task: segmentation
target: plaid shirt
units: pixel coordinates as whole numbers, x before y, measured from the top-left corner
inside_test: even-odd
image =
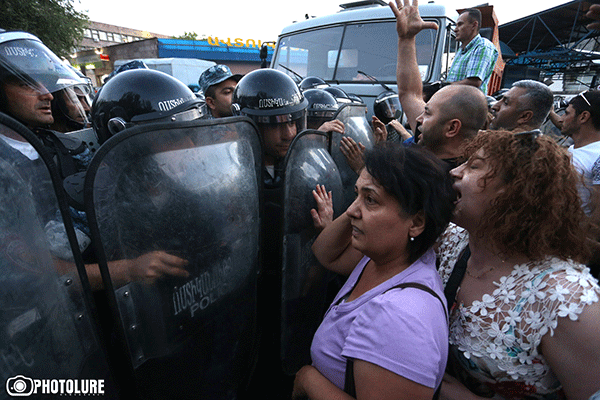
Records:
[[[461,47],[455,56],[452,64],[448,72],[447,79],[448,82],[454,82],[473,77],[481,78],[482,84],[479,88],[487,95],[487,86],[495,65],[498,56],[498,52],[493,43],[477,34],[467,45],[464,49]]]

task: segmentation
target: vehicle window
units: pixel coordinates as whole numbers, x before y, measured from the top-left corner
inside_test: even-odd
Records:
[[[441,75],[442,81],[446,79],[448,69],[451,65],[457,51],[460,43],[456,41],[454,31],[451,26],[448,30],[449,34],[447,36],[444,50],[444,54],[442,58],[442,77]]]
[[[292,70],[303,77],[310,76],[317,76],[327,80],[332,80],[335,69],[335,60],[330,68],[329,63],[331,51],[338,51],[342,36],[343,28],[342,26],[317,30],[298,34],[281,38],[274,67],[286,72],[282,65]]]
[[[357,71],[363,71],[375,77],[380,81],[393,83],[396,79],[397,45],[397,39],[394,21],[382,21],[371,23],[348,24],[344,33],[342,27],[338,26],[310,31],[281,38],[274,68],[286,71],[281,65],[291,69],[302,76],[317,76],[327,80],[335,80],[339,82],[353,82],[369,79]],[[416,40],[418,61],[422,79],[427,79],[433,56],[436,39],[437,31],[433,30],[424,30],[417,35]],[[343,32],[343,41],[340,52],[340,44]]]

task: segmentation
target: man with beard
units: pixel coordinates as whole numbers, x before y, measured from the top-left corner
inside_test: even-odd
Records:
[[[539,129],[546,119],[553,105],[553,93],[547,86],[540,82],[532,80],[522,80],[514,83],[509,91],[497,102],[492,106],[491,110],[494,117],[490,124],[490,129],[498,130],[503,129],[512,131],[516,133],[530,131],[535,129]]]
[[[423,89],[416,54],[415,36],[424,29],[437,29],[437,24],[433,22],[424,22],[419,14],[417,5],[410,5],[407,0],[404,7],[399,1],[397,6],[391,2],[390,6],[396,17],[398,41],[397,83],[400,102],[419,144],[424,146],[430,150],[438,157],[449,163],[452,167],[456,166],[462,144],[467,140],[475,136],[485,123],[488,109],[486,98],[482,91],[472,86],[464,85],[452,85],[444,87],[434,94],[426,104],[423,98]]]
[[[591,212],[589,203],[591,193],[596,192],[595,187],[600,184],[600,90],[589,90],[574,97],[570,100],[564,114],[560,119],[561,131],[564,135],[571,137],[574,143],[568,149],[572,156],[572,162],[575,168],[583,175],[585,184],[588,188],[580,187],[580,193],[586,212]]]

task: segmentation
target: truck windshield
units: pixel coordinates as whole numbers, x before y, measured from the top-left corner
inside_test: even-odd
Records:
[[[313,30],[281,37],[273,66],[285,72],[284,66],[303,76],[317,76],[329,81],[348,82],[355,82],[369,79],[357,71],[364,71],[375,77],[380,81],[392,83],[396,81],[397,41],[394,21],[378,21],[380,22],[350,24],[343,26],[336,26]],[[437,30],[424,30],[416,36],[418,62],[422,80],[427,80],[435,49]]]

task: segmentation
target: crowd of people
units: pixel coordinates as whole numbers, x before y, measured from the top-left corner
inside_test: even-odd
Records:
[[[425,94],[417,61],[415,36],[424,29],[437,29],[437,24],[421,20],[416,0],[397,0],[389,4],[395,16],[398,40],[397,93],[385,93],[377,99],[371,124],[375,147],[368,149],[348,136],[341,139],[339,148],[358,177],[355,184],[356,200],[334,220],[331,191],[320,185],[312,192],[316,205],[310,214],[319,233],[311,249],[321,265],[345,278],[313,338],[310,352],[312,363],[299,369],[290,392],[293,399],[483,399],[591,399],[600,394],[600,289],[598,281],[600,195],[596,189],[600,182],[600,90],[590,90],[571,98],[564,115],[554,121],[575,143],[567,150],[539,131],[552,110],[553,94],[545,84],[531,80],[517,81],[491,108],[484,94],[498,55],[494,46],[480,35],[481,13],[469,8],[458,19],[455,36],[462,46],[448,74],[448,84],[429,96]],[[343,104],[361,101],[350,95],[342,99],[323,81],[313,76],[298,84],[285,73],[272,69],[259,69],[241,77],[222,64],[211,67],[198,77],[205,105],[187,87],[168,75],[142,68],[115,74],[100,90],[92,104],[87,81],[65,67],[60,73],[68,85],[55,87],[16,56],[0,58],[0,110],[32,130],[50,150],[64,178],[84,173],[92,155],[85,145],[64,133],[92,126],[101,144],[127,128],[142,123],[245,116],[255,121],[263,146],[263,180],[267,213],[278,214],[283,163],[295,137],[305,128],[344,135],[347,127],[334,117]],[[112,261],[113,280],[154,282],[165,276],[187,276],[186,260],[158,249],[131,260]],[[84,255],[90,240],[83,211],[70,207]],[[1,130],[0,139],[27,158],[34,153],[23,138]],[[85,266],[94,290],[102,289],[102,280],[92,255]],[[267,241],[267,260],[280,257],[278,244]],[[407,127],[399,122],[400,108],[406,117]],[[27,47],[31,38],[25,36],[18,46]],[[600,7],[592,6],[589,13],[600,15]]]

